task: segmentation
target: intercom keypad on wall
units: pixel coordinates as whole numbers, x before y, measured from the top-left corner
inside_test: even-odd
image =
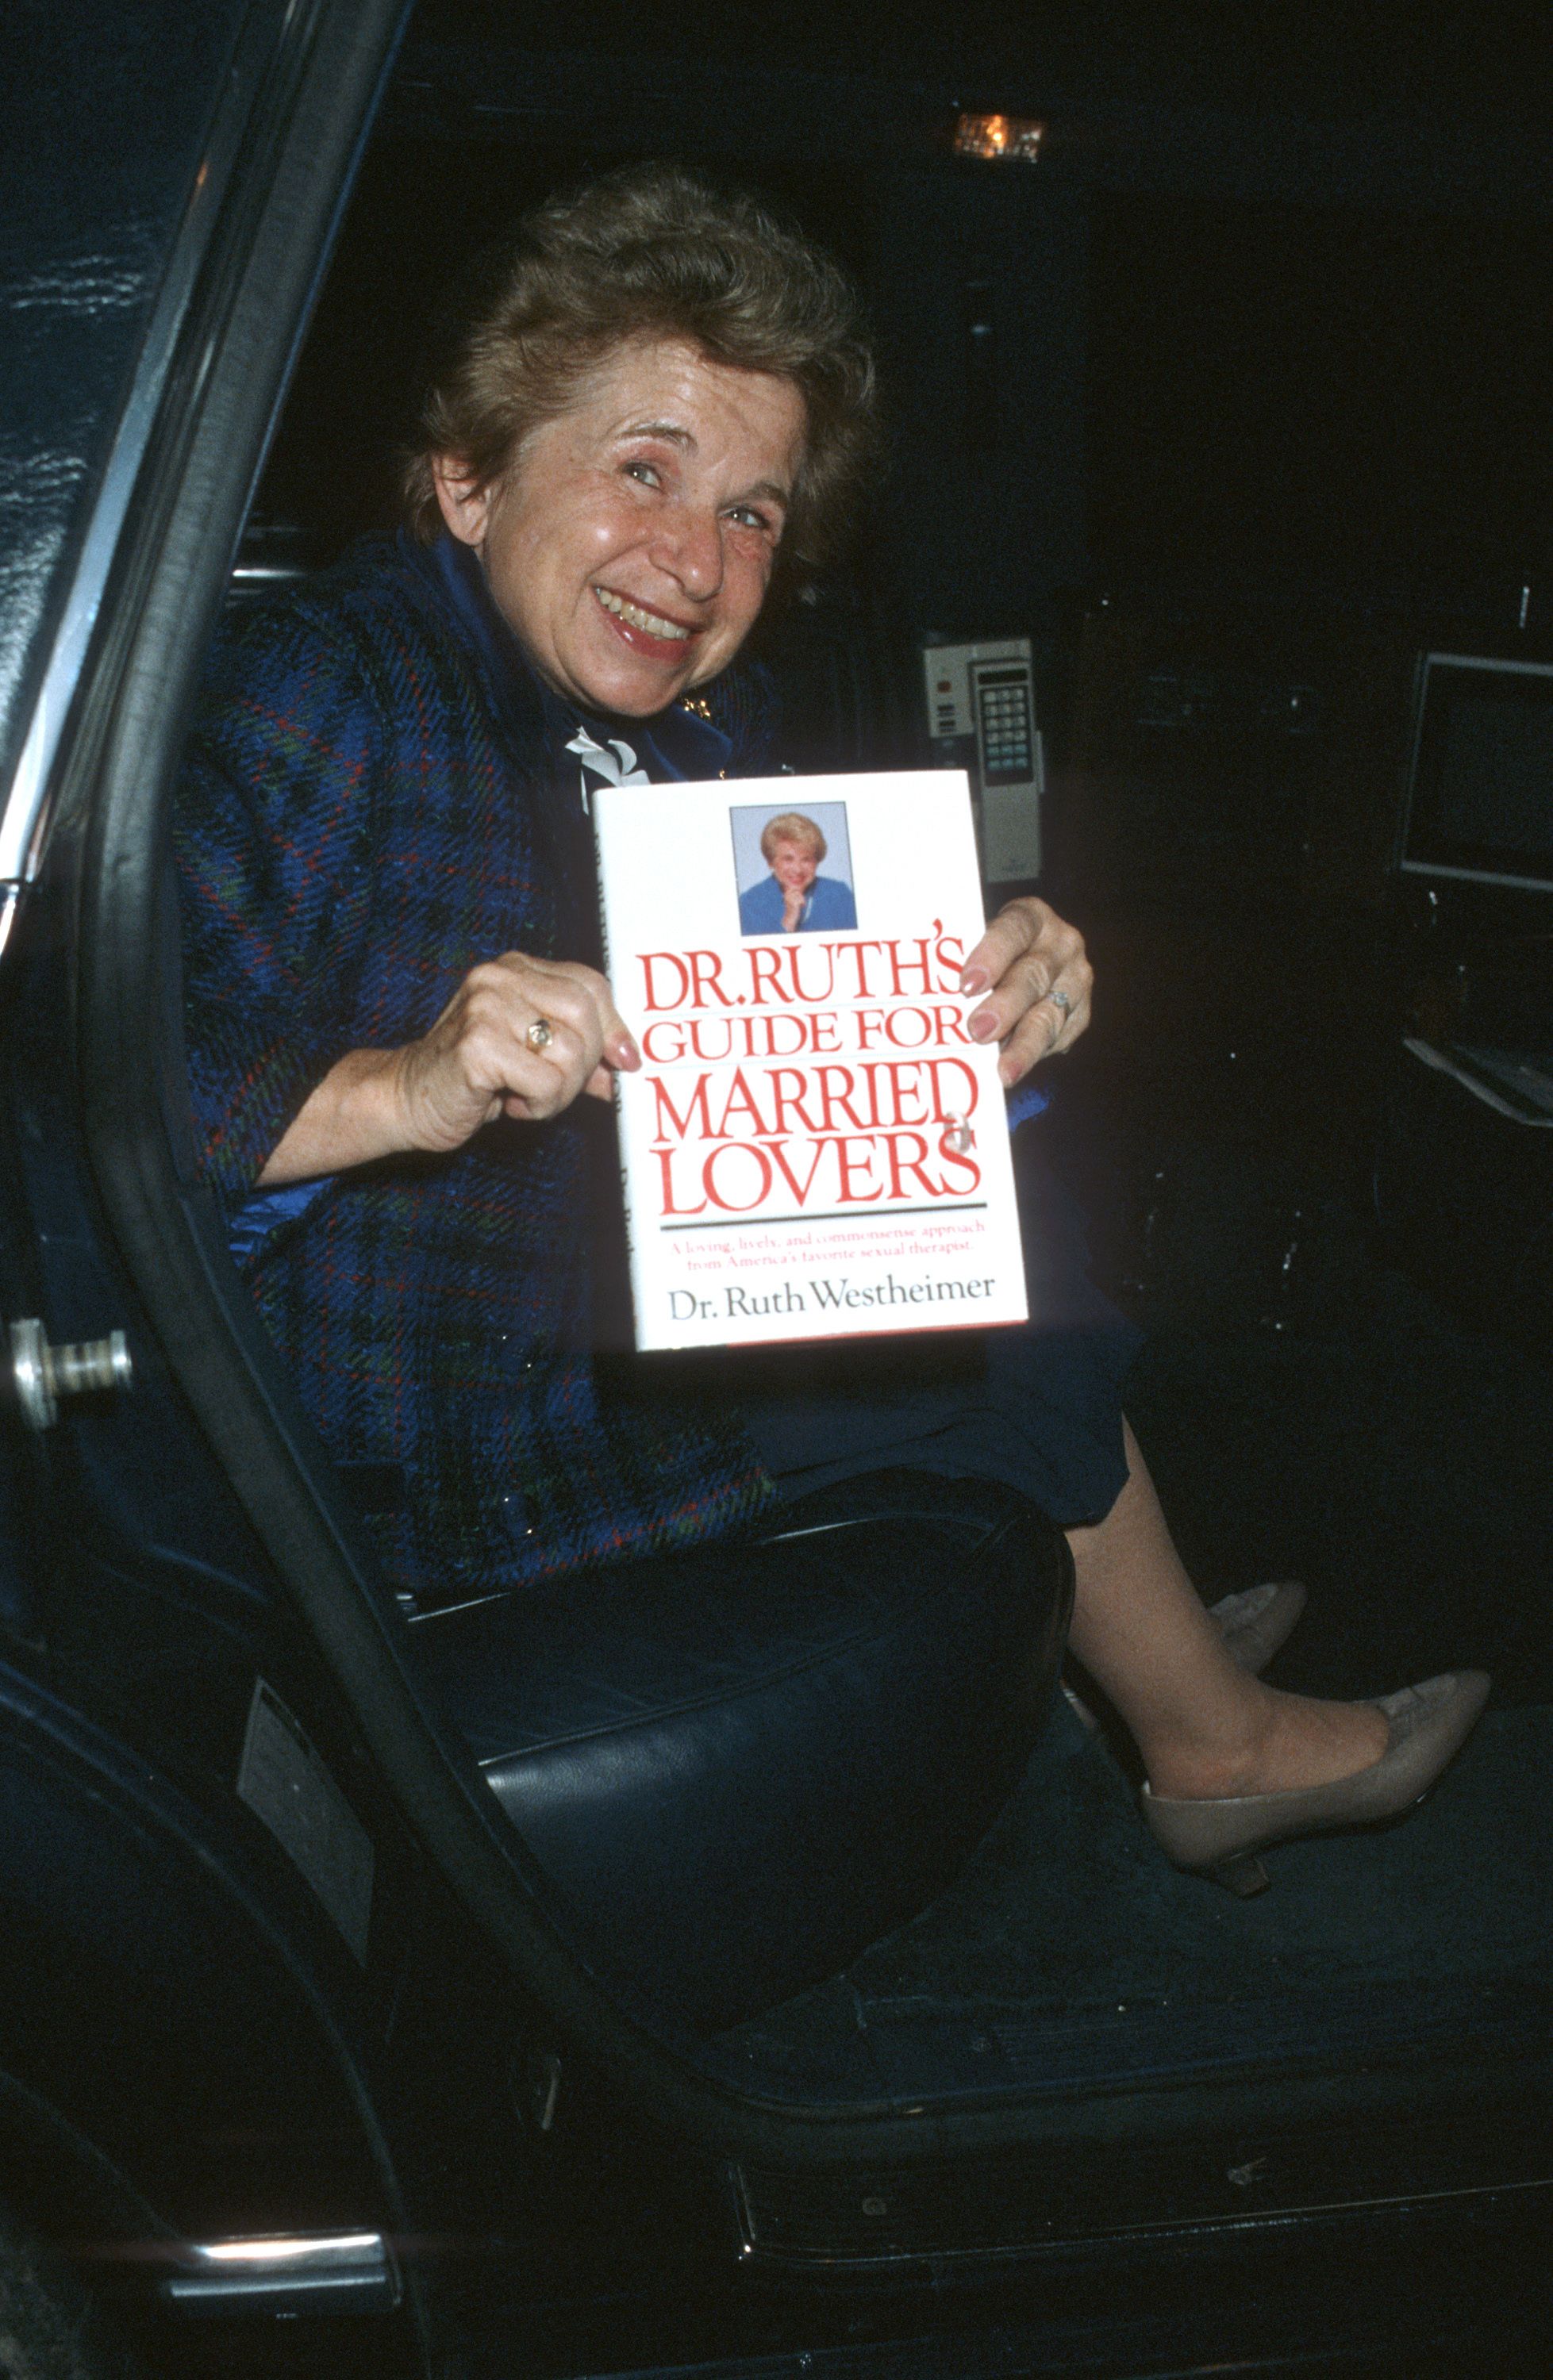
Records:
[[[975,792],[984,877],[993,884],[1033,879],[1041,867],[1040,804],[1043,783],[1041,740],[1035,722],[1031,649],[1028,638],[1009,638],[970,644],[924,643],[922,653],[928,726],[935,759],[944,765],[967,768]]]

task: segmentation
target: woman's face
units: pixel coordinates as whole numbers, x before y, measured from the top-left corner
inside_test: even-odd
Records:
[[[818,860],[813,848],[785,839],[779,839],[774,843],[770,865],[773,874],[785,892],[806,892],[817,875]]]
[[[788,380],[721,365],[679,340],[643,340],[619,348],[602,364],[567,412],[533,430],[501,481],[473,492],[450,456],[436,465],[438,494],[448,528],[481,552],[494,599],[542,676],[556,690],[592,709],[646,717],[727,667],[755,621],[766,590],[801,452],[805,420],[801,393]]]

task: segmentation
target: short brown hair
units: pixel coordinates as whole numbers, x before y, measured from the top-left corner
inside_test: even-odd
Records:
[[[633,337],[678,337],[692,342],[715,361],[791,380],[805,401],[806,438],[776,571],[789,588],[814,578],[833,560],[879,456],[875,370],[854,291],[831,259],[744,193],[723,194],[673,164],[630,166],[545,202],[524,219],[514,241],[486,261],[483,298],[466,312],[422,406],[404,485],[410,528],[428,543],[442,527],[432,463],[442,455],[459,457],[482,487],[506,471],[529,430],[564,411],[598,361]]]
[[[776,844],[784,841],[812,852],[816,863],[825,859],[828,848],[825,836],[813,820],[801,813],[786,813],[770,820],[763,830],[760,840],[761,853],[768,863],[772,861]]]

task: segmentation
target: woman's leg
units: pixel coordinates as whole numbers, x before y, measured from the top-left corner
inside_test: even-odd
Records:
[[[1384,1753],[1389,1734],[1385,1718],[1370,1705],[1328,1702],[1280,1693],[1241,1670],[1231,1658],[1180,1561],[1141,1451],[1126,1427],[1129,1482],[1104,1522],[1067,1532],[1077,1572],[1071,1648],[1104,1690],[1132,1733],[1154,1791],[1170,1798],[1229,1796],[1287,1790],[1330,1781],[1366,1767]]]

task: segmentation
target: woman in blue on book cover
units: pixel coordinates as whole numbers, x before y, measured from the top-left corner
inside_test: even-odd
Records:
[[[762,828],[758,848],[770,871],[740,892],[740,932],[745,936],[856,929],[858,921],[852,886],[837,876],[819,873],[829,848],[824,830],[814,818],[791,809],[770,818]]]
[[[1033,1160],[1032,1309],[1046,1325],[922,1346],[887,1340],[838,1388],[834,1358],[757,1397],[720,1356],[675,1394],[662,1377],[595,1358],[600,1315],[623,1270],[608,1103],[613,1072],[642,1063],[601,971],[588,787],[768,774],[775,722],[770,682],[740,656],[763,606],[823,572],[868,483],[877,442],[874,370],[855,299],[836,264],[754,202],[661,166],[624,169],[535,212],[434,370],[408,478],[405,526],[246,614],[211,662],[177,808],[191,1092],[205,1179],[226,1209],[235,1256],[311,1415],[366,1510],[391,1578],[409,1597],[481,1598],[772,1525],[807,1490],[899,1465],[991,1478],[1020,1490],[1068,1533],[1078,1580],[1070,1644],[1134,1735],[1149,1782],[1143,1807],[1168,1856],[1194,1868],[1297,1832],[1406,1807],[1447,1761],[1480,1710],[1487,1682],[1468,1672],[1382,1703],[1320,1701],[1273,1691],[1254,1674],[1297,1616],[1297,1593],[1264,1587],[1209,1614],[1180,1563],[1120,1401],[1137,1336],[1087,1280],[1081,1230]],[[1034,896],[1003,908],[964,963],[969,1033],[999,1047],[1005,1085],[1071,1045],[1089,1021],[1090,971],[1080,936]],[[759,917],[775,932],[813,930],[821,904],[851,903],[797,810],[777,820]]]

